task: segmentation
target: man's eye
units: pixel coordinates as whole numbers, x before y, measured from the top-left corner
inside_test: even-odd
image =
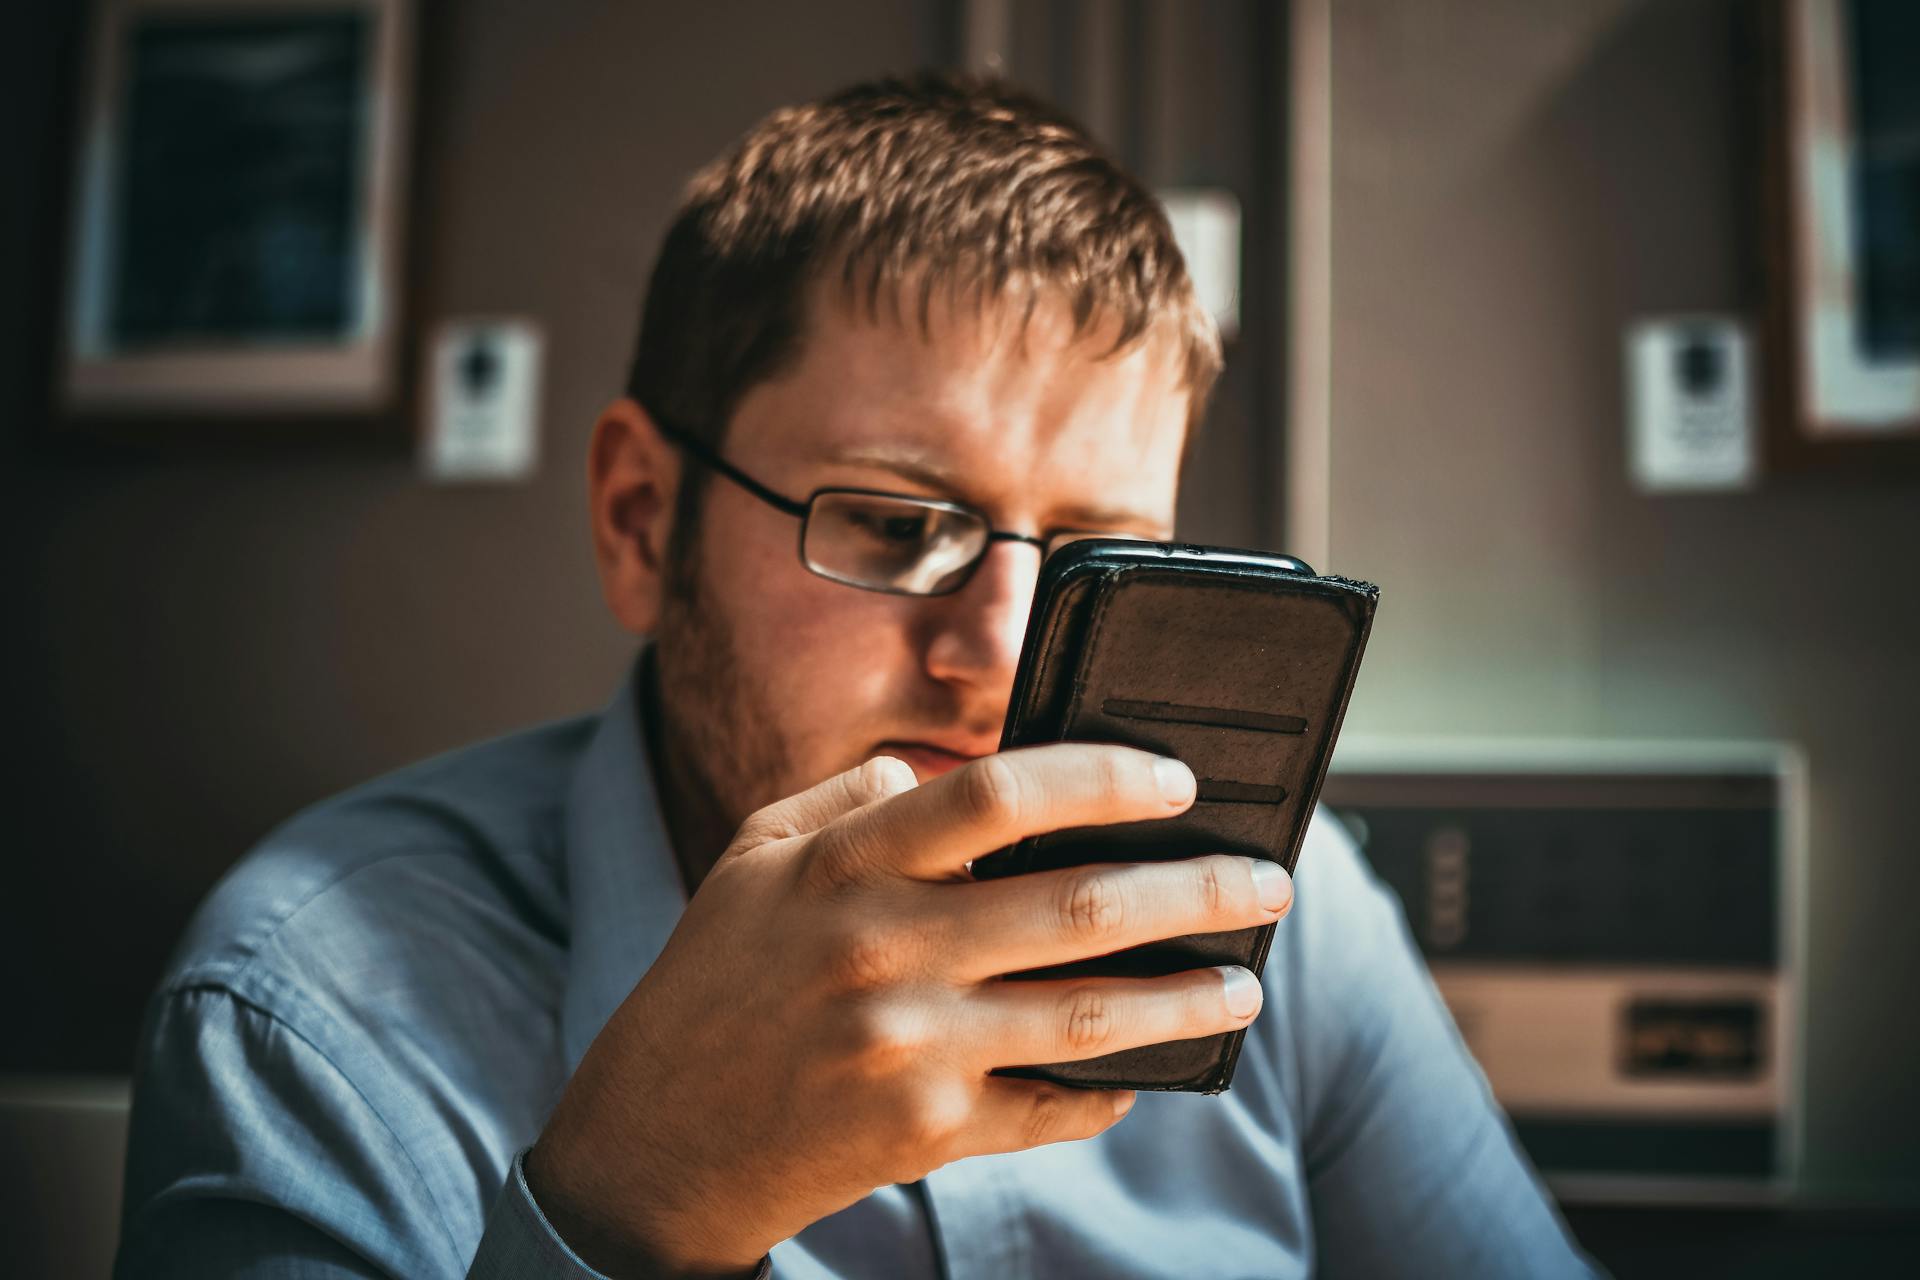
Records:
[[[911,545],[925,541],[927,520],[923,515],[886,514],[869,512],[856,512],[849,517],[858,528],[877,540],[896,545]]]

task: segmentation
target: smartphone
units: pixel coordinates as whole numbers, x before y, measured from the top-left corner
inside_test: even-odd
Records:
[[[1361,662],[1379,593],[1372,584],[1318,575],[1295,557],[1251,551],[1120,539],[1088,539],[1068,543],[1043,564],[1001,741],[1002,751],[1055,741],[1117,742],[1180,758],[1198,780],[1196,802],[1177,818],[1048,832],[974,861],[973,875],[988,878],[1089,863],[1167,860],[1224,852],[1270,859],[1293,871]],[[1229,1086],[1245,1031],[1241,1031],[1123,1051],[1095,1059],[1003,1070],[1075,1086],[1219,1093]],[[1275,925],[1174,939],[1014,977],[1153,976],[1231,963],[1261,972]]]

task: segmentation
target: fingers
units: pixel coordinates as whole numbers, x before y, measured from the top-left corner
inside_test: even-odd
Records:
[[[1132,748],[1108,744],[1058,743],[999,753],[980,758],[927,783],[841,817],[823,832],[817,855],[830,881],[853,881],[884,871],[926,880],[950,879],[970,861],[1029,835],[1075,827],[1168,817],[1187,809],[1196,791],[1192,773],[1179,761]]]
[[[1162,863],[1094,864],[941,888],[939,900],[928,895],[928,921],[923,931],[946,939],[938,949],[950,957],[952,978],[969,981],[1106,954],[1149,942],[1190,934],[1220,932],[1268,924],[1284,916],[1292,904],[1292,881],[1278,863],[1235,855],[1222,854]]]
[[[743,824],[735,841],[746,845],[811,833],[867,805],[914,788],[917,784],[912,768],[903,761],[883,755],[829,778],[805,791],[756,811]]]
[[[1134,1092],[1126,1090],[1073,1089],[1044,1082],[1005,1077],[987,1077],[956,1157],[1004,1153],[1057,1142],[1078,1140],[1095,1136],[1115,1124],[1133,1106]]]
[[[983,1038],[1005,1060],[983,1064],[988,1067],[1072,1061],[1134,1047],[1240,1029],[1252,1021],[1262,1005],[1260,980],[1248,970],[1229,967],[1197,970],[1161,978],[1000,982],[968,1006],[981,1015]],[[1124,1090],[1080,1089],[1010,1077],[989,1076],[982,1080],[969,1123],[958,1139],[959,1150],[947,1158],[1007,1152],[1095,1136],[1115,1124],[1133,1105],[1134,1093]]]
[[[991,1047],[988,1068],[1076,1061],[1137,1047],[1239,1030],[1253,1021],[1264,1001],[1258,977],[1238,966],[1195,970],[1156,978],[1117,978],[1007,981],[983,987],[966,1007],[981,1023],[974,1043]]]

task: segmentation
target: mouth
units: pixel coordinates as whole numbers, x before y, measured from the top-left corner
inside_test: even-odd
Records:
[[[963,753],[924,742],[882,742],[874,753],[891,756],[904,760],[913,768],[918,782],[924,783],[966,763],[984,753]]]

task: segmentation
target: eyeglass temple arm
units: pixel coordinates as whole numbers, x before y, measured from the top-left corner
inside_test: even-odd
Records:
[[[700,462],[725,476],[763,501],[793,516],[802,517],[809,511],[809,503],[797,501],[767,487],[728,462],[691,433],[653,413],[655,423],[663,435],[677,443]]]
[[[809,504],[789,498],[767,487],[732,465],[685,429],[669,422],[657,414],[652,414],[654,422],[663,434],[677,443],[704,464],[726,476],[764,501],[792,515],[803,516],[809,511]],[[1015,541],[1038,547],[1044,552],[1050,544],[1046,539],[1013,531],[989,529],[988,542]]]

